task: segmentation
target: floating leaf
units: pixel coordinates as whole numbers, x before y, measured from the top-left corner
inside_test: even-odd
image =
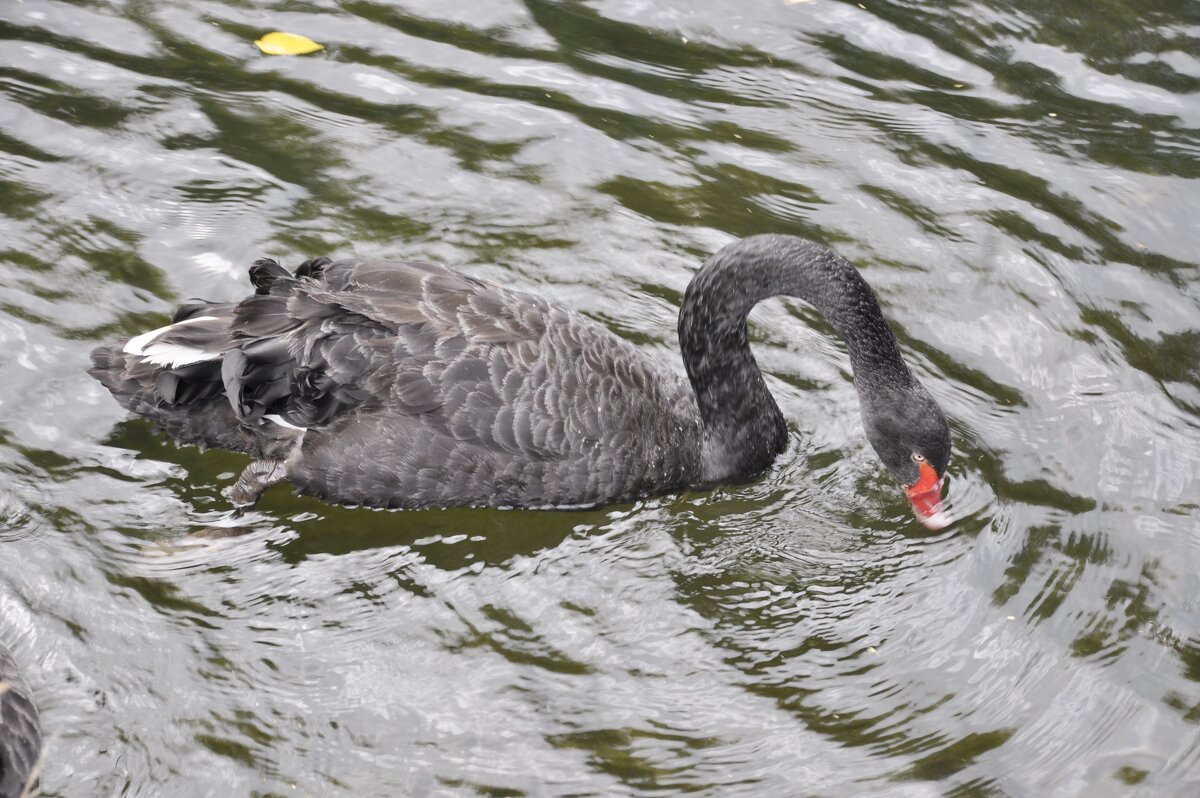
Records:
[[[302,35],[276,31],[265,35],[255,43],[262,52],[269,55],[302,55],[324,49],[322,45]]]

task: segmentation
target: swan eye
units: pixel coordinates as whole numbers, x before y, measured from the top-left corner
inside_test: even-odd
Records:
[[[926,461],[926,457],[920,453],[913,453],[911,456],[912,460],[919,463],[922,463]]]

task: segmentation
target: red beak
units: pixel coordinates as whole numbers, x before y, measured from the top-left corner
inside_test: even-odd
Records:
[[[919,521],[928,529],[939,530],[949,525],[951,521],[941,502],[941,480],[934,469],[926,462],[919,462],[919,479],[915,484],[904,489],[906,494]]]

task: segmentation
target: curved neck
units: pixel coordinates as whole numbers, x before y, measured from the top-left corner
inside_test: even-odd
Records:
[[[685,367],[695,393],[704,430],[702,453],[704,478],[713,481],[750,475],[767,467],[787,443],[783,418],[748,347],[746,319],[753,306],[767,297],[784,294],[807,301],[830,323],[848,347],[860,400],[910,388],[914,382],[871,289],[855,269],[837,254],[810,242],[790,236],[760,235],[731,244],[712,256],[688,286],[680,312],[679,334]]]

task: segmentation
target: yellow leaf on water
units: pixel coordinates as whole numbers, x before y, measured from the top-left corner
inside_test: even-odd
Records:
[[[322,45],[302,35],[276,31],[265,35],[255,43],[262,52],[269,55],[302,55],[324,49]]]

